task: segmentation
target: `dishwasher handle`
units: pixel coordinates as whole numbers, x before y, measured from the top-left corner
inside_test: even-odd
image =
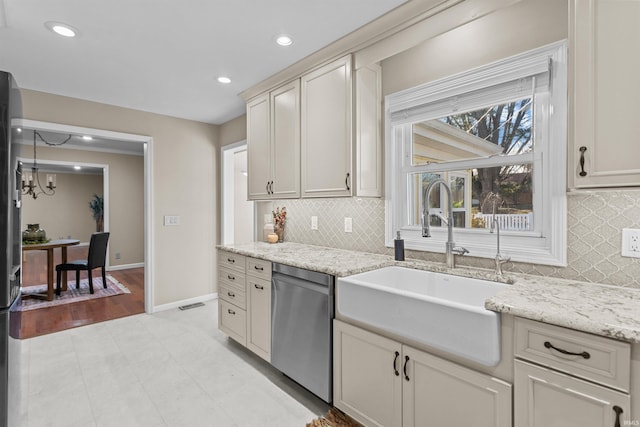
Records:
[[[288,287],[298,287],[323,294],[328,295],[332,294],[330,286],[319,284],[304,280],[294,277],[274,272],[272,275],[272,280],[274,292],[277,292],[278,288],[282,289]]]

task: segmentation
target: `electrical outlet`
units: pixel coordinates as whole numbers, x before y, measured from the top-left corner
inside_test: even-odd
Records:
[[[114,256],[115,259],[117,260],[121,259],[121,254],[120,252],[116,252]]]
[[[311,230],[318,230],[318,217],[316,216],[311,216]]]
[[[351,233],[352,231],[352,218],[350,217],[345,217],[344,220],[344,231],[347,233]]]
[[[622,230],[622,242],[621,255],[627,257],[631,257],[640,258],[640,229],[630,229],[626,228]]]

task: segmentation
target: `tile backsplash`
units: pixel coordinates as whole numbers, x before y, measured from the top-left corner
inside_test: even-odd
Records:
[[[507,263],[504,271],[508,271],[630,287],[640,288],[640,259],[621,257],[621,228],[640,228],[640,190],[629,190],[605,190],[572,192],[567,194],[568,210],[568,267],[559,267],[522,263]],[[380,199],[352,198],[336,198],[332,199],[302,199],[258,202],[258,218],[263,218],[263,214],[268,213],[277,206],[286,206],[288,213],[284,240],[302,243],[392,255],[392,249],[384,246],[384,231],[385,201]],[[458,258],[458,264],[472,267],[493,268],[493,260],[466,256]],[[406,257],[434,261],[443,261],[443,255],[429,252],[407,251]],[[353,233],[344,233],[344,217],[353,218]],[[310,230],[310,216],[318,216],[318,230]]]

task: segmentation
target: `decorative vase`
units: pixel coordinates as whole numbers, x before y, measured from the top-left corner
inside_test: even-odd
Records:
[[[39,224],[28,224],[26,230],[22,232],[22,237],[23,243],[32,244],[42,243],[46,242],[46,234],[45,230],[39,228]]]
[[[276,235],[277,233],[278,239],[278,243],[282,243],[284,240],[284,225],[277,223],[274,226],[274,231]]]

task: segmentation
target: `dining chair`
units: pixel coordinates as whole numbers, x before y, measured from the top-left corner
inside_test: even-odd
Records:
[[[61,273],[64,271],[76,271],[76,288],[79,288],[80,280],[80,271],[87,271],[90,293],[94,293],[92,278],[92,270],[101,267],[102,279],[104,288],[107,288],[106,275],[105,270],[107,245],[110,233],[108,232],[101,233],[92,233],[90,241],[88,255],[86,260],[76,260],[61,264],[56,265],[57,278],[56,287],[56,295],[60,295],[61,291]]]

